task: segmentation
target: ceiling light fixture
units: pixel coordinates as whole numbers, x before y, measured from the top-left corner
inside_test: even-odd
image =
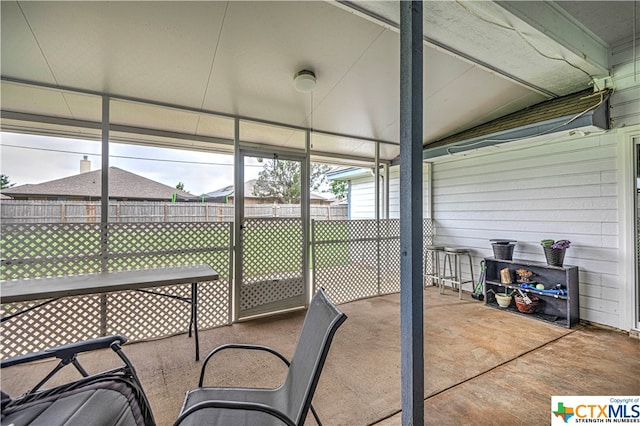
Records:
[[[313,71],[305,70],[301,70],[294,75],[294,86],[297,91],[304,93],[312,92],[316,86],[316,77]]]

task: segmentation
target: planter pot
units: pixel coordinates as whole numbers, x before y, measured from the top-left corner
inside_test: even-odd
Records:
[[[506,295],[498,293],[496,293],[495,296],[497,302],[499,306],[499,307],[504,308],[508,307],[511,303],[512,299],[512,295]]]
[[[556,249],[549,247],[543,247],[548,266],[562,266],[564,260],[566,249]]]
[[[513,260],[513,255],[515,244],[511,242],[493,242],[492,246],[495,259],[500,260]]]

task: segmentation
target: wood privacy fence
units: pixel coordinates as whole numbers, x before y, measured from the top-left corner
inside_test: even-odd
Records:
[[[234,220],[234,205],[217,203],[155,202],[121,201],[109,202],[109,222],[116,223],[151,222],[226,222]],[[101,201],[17,200],[3,200],[0,204],[0,220],[6,224],[29,223],[100,223]],[[284,204],[247,204],[245,208],[245,217],[296,217],[300,215],[300,206]],[[348,207],[344,205],[312,205],[310,209],[311,219],[324,220],[344,220],[348,218]]]

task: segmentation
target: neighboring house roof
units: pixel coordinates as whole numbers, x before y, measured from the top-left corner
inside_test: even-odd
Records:
[[[310,199],[313,200],[321,200],[329,202],[335,201],[335,196],[332,194],[322,193],[311,191],[310,194]]]
[[[232,196],[234,192],[234,188],[233,185],[231,185],[205,194],[202,196],[206,199],[211,198],[225,197],[230,195]]]
[[[230,185],[211,192],[205,194],[204,197],[206,199],[212,199],[220,197],[234,197],[234,186]],[[253,195],[253,188],[257,179],[252,179],[244,183],[244,194],[245,198],[261,198]],[[310,196],[311,200],[333,201],[336,198],[332,195],[328,195],[311,191]]]
[[[72,197],[82,197],[101,198],[101,170],[93,171],[37,184],[26,184],[3,190],[3,194],[13,197],[19,196]],[[121,199],[156,200],[171,200],[174,192],[179,199],[194,199],[194,195],[116,167],[109,167],[109,197]]]
[[[234,185],[230,185],[205,194],[204,197],[206,199],[210,199],[222,197],[234,197]],[[246,198],[256,198],[253,194],[253,187],[256,181],[255,179],[245,182],[244,187],[244,194]]]

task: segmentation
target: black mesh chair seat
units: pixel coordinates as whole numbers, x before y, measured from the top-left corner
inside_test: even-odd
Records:
[[[121,336],[110,336],[64,346],[41,352],[10,359],[2,362],[2,368],[55,357],[60,359],[60,363],[30,391],[14,400],[3,392],[1,423],[5,425],[24,426],[28,425],[65,426],[80,425],[105,426],[149,426],[155,424],[148,401],[144,393],[131,363],[122,352],[120,345],[127,340]],[[124,366],[89,376],[77,359],[77,354],[107,347],[112,348],[124,362]],[[75,381],[47,389],[39,390],[43,385],[61,369],[68,364],[74,365],[81,374],[81,378]]]

